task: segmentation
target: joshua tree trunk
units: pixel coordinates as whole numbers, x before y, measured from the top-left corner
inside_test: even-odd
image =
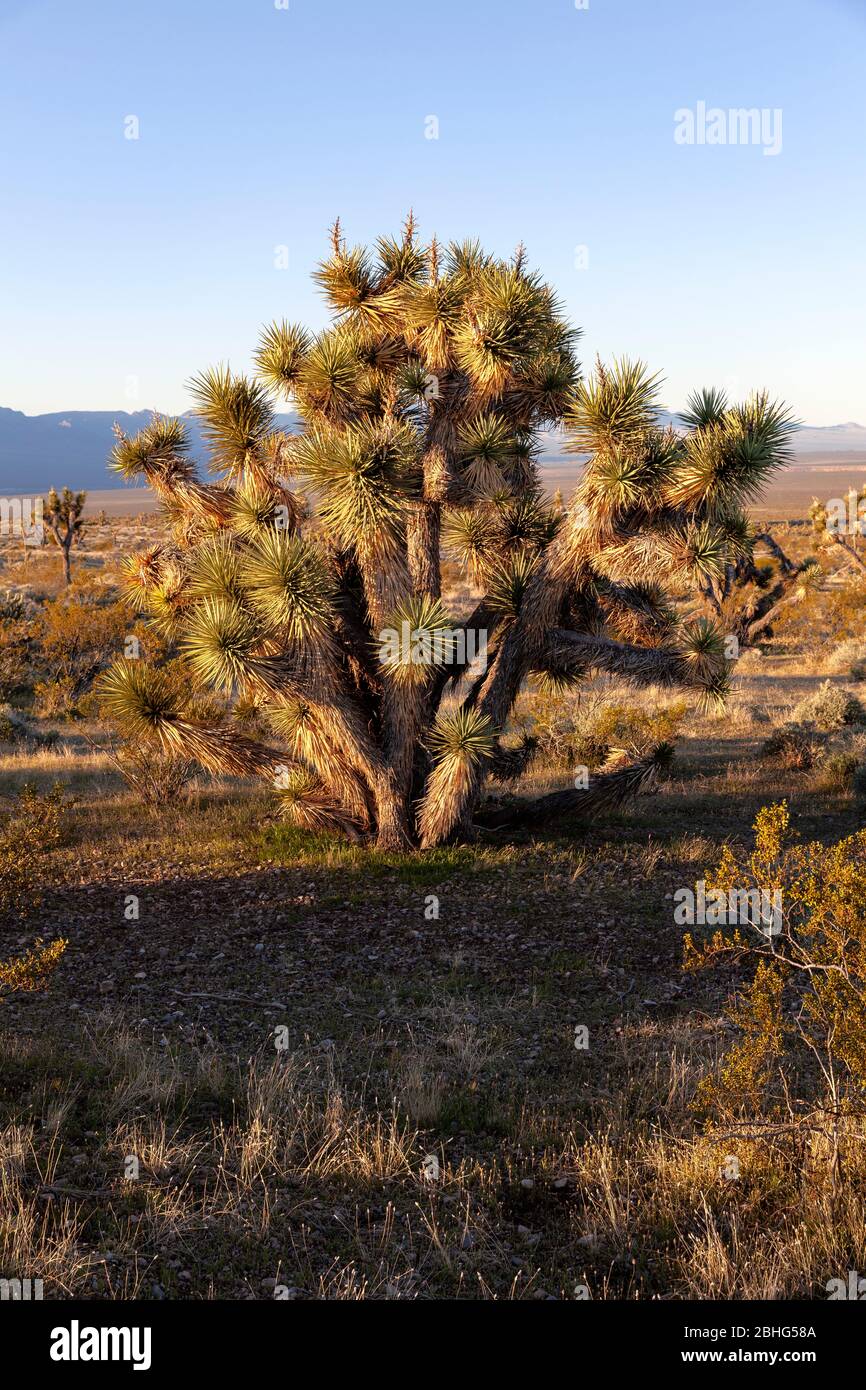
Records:
[[[440,503],[426,500],[417,505],[408,519],[407,528],[408,560],[413,590],[417,594],[439,598],[441,593],[439,556],[441,547],[441,530]]]
[[[410,825],[406,797],[388,782],[380,788],[376,798],[376,817],[377,825],[376,844],[379,849],[387,851],[403,851],[412,847],[413,837]]]

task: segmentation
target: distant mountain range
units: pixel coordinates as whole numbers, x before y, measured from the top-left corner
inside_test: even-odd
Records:
[[[124,486],[107,467],[107,459],[114,441],[113,426],[116,421],[126,433],[133,434],[147,423],[153,412],[70,411],[33,416],[0,406],[0,495],[43,493],[51,486],[93,490]],[[833,454],[853,451],[866,452],[866,426],[852,422],[826,427],[801,427],[795,437],[796,454]],[[208,458],[197,416],[190,412],[182,417],[188,427],[192,456],[203,466]],[[563,457],[563,440],[553,431],[544,437],[545,453],[552,460]],[[278,428],[289,430],[297,427],[297,417],[290,412],[277,417]],[[662,411],[662,422],[678,424],[678,416]]]
[[[113,427],[116,422],[126,434],[134,434],[145,426],[153,415],[153,411],[72,411],[32,416],[0,406],[0,495],[42,493],[53,485],[59,489],[67,485],[77,490],[101,490],[125,486],[120,478],[108,468],[107,461],[114,443]],[[187,427],[192,455],[203,467],[208,457],[198,417],[189,411],[182,417]],[[297,428],[297,418],[294,414],[277,415],[278,429]]]

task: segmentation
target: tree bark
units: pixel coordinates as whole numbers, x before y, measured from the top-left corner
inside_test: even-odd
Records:
[[[377,848],[387,851],[405,851],[411,849],[413,845],[408,820],[406,800],[391,778],[383,778],[376,788]]]
[[[441,597],[440,552],[441,518],[441,504],[437,501],[423,500],[414,507],[410,517],[407,529],[408,562],[414,592],[436,598]]]

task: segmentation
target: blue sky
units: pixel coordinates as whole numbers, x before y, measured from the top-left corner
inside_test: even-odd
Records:
[[[520,239],[584,331],[582,358],[629,353],[664,371],[664,402],[678,408],[693,387],[716,382],[742,394],[759,385],[786,399],[808,424],[866,418],[863,350],[866,321],[866,0],[588,0],[444,0],[431,5],[395,0],[247,0],[0,0],[0,174],[5,202],[0,227],[0,404],[23,410],[189,408],[185,380],[216,360],[247,368],[261,323],[283,316],[320,327],[326,314],[309,277],[336,213],[353,242],[396,230],[411,204],[425,234],[480,238],[493,251],[508,254]],[[707,107],[782,110],[782,151],[767,156],[760,144],[682,145],[674,140],[676,110]],[[124,138],[126,117],[138,117],[139,139]],[[425,121],[438,118],[438,139],[425,139]],[[278,247],[287,247],[288,269],[277,268]]]

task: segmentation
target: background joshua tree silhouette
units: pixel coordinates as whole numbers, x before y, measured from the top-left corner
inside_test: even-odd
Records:
[[[87,495],[83,490],[76,493],[66,486],[60,495],[52,486],[44,506],[44,522],[48,529],[51,542],[57,546],[62,556],[64,572],[64,581],[67,586],[71,584],[71,551],[73,544],[80,540],[84,524],[82,514]]]
[[[840,546],[849,562],[861,573],[866,570],[866,562],[861,555],[858,543],[866,532],[866,520],[864,516],[864,503],[866,499],[866,488],[859,490],[852,488],[843,499],[837,499],[837,505],[834,509],[814,496],[809,511],[813,533],[822,545],[829,548],[834,545]],[[844,518],[839,517],[840,503]]]
[[[655,379],[639,363],[617,362],[582,380],[570,329],[550,287],[528,268],[522,246],[509,263],[488,256],[477,243],[420,246],[411,216],[398,239],[379,238],[373,251],[346,246],[338,223],[316,278],[334,314],[333,326],[316,337],[285,321],[265,329],[256,356],[257,378],[249,381],[220,366],[192,382],[212,454],[213,483],[197,479],[179,420],[156,418],[134,439],[119,433],[112,464],[126,479],[144,477],[159,495],[173,524],[173,540],[127,559],[126,580],[132,605],[175,645],[187,673],[184,692],[165,668],[119,660],[102,680],[106,704],[128,733],[217,771],[271,777],[285,816],[298,825],[374,838],[381,847],[431,846],[470,832],[489,777],[513,780],[532,758],[532,740],[508,741],[509,715],[523,683],[534,673],[561,686],[607,671],[637,686],[689,687],[708,700],[723,700],[729,682],[723,630],[705,619],[679,624],[663,585],[717,581],[754,543],[742,508],[785,457],[791,423],[785,410],[762,397],[732,408],[714,391],[693,398],[686,433],[658,428]],[[663,744],[589,784],[516,808],[526,819],[611,808],[652,780],[670,750]],[[588,463],[567,511],[545,505],[536,464],[540,430],[562,423]],[[254,739],[233,721],[198,721],[189,714],[188,693],[205,687],[259,710],[273,736]],[[466,621],[452,624],[442,604],[442,564],[458,560],[482,596]],[[290,396],[303,419],[297,435],[274,432],[274,400]],[[461,640],[486,631],[489,644],[484,670],[462,661]],[[388,632],[411,634],[410,646],[382,647]]]

